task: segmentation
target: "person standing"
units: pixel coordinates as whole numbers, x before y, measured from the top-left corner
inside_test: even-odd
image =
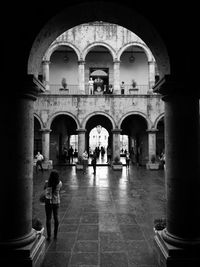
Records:
[[[73,163],[73,157],[74,151],[72,147],[73,146],[70,147],[68,153],[69,151],[69,163]]]
[[[130,155],[128,151],[126,154],[126,167],[129,168],[130,164]]]
[[[94,94],[94,82],[92,78],[90,77],[88,84],[89,86],[89,94],[92,94],[90,95]]]
[[[121,94],[123,94],[124,96],[125,90],[125,86],[124,81],[122,81],[121,86]]]
[[[39,151],[35,157],[36,157],[36,172],[38,172],[38,168],[39,166],[42,172],[43,172],[42,162],[44,159],[43,155],[42,155]]]
[[[88,163],[88,154],[86,150],[85,150],[82,155],[83,163],[83,174],[87,173],[86,172],[86,170]]]
[[[62,183],[59,178],[59,174],[57,170],[52,170],[50,174],[49,179],[45,181],[44,190],[45,188],[45,198],[46,196],[45,205],[46,220],[47,236],[47,240],[50,240],[51,238],[51,224],[52,214],[53,212],[54,224],[54,239],[57,239],[57,237],[59,222],[58,214],[60,203],[60,190],[62,186]]]
[[[97,157],[95,151],[93,154],[91,163],[93,167],[94,174],[96,174],[96,159]]]

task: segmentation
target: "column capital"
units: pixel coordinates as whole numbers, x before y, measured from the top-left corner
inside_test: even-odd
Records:
[[[42,128],[39,130],[43,133],[49,133],[53,130],[46,128]]]
[[[166,75],[158,81],[153,87],[153,91],[162,95],[163,96],[163,100],[166,101],[168,100],[170,96],[179,96],[198,97],[199,99],[200,95],[200,92],[199,94],[198,90],[193,89],[194,87],[192,84],[192,82],[189,82],[189,78],[178,78],[172,75]]]
[[[84,65],[85,64],[85,60],[81,60],[83,59],[79,60],[78,61],[79,66],[80,65]]]
[[[152,129],[147,129],[146,132],[150,133],[154,133],[158,132],[158,129],[154,128],[150,128]]]
[[[46,64],[47,65],[51,64],[51,61],[49,60],[43,60],[42,63],[44,66]]]
[[[122,131],[122,129],[114,128],[116,129],[112,129],[111,132],[116,134],[120,134]]]
[[[155,64],[155,61],[154,60],[150,60],[149,62],[148,60],[148,65],[153,64]]]
[[[83,128],[80,128],[75,130],[77,131],[75,132],[80,133],[85,133],[87,130]]]
[[[112,62],[115,64],[120,64],[122,62],[120,60],[116,59]]]

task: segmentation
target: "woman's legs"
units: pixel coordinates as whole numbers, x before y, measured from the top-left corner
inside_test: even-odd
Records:
[[[59,224],[58,212],[59,208],[59,204],[53,204],[52,207],[53,205],[53,210],[54,224],[54,239],[58,238],[57,237],[58,228]]]
[[[47,239],[50,239],[51,235],[51,225],[52,209],[52,205],[48,203],[45,204],[46,220],[47,235]]]

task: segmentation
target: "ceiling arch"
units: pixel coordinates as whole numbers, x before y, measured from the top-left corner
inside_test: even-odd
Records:
[[[120,25],[128,29],[133,32],[141,38],[151,50],[157,63],[159,73],[161,78],[165,75],[170,73],[170,66],[169,59],[166,47],[158,33],[150,22],[138,13],[132,8],[126,6],[121,3],[107,2],[93,1],[95,2],[76,4],[67,7],[50,19],[37,35],[30,51],[28,62],[28,74],[32,74],[38,76],[39,69],[43,58],[48,48],[57,37],[67,30],[83,23],[87,23],[91,21],[103,21]]]

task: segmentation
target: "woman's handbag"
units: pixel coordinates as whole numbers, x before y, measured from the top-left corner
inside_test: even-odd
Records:
[[[42,192],[39,198],[39,200],[41,203],[45,203],[46,199],[45,192]]]

